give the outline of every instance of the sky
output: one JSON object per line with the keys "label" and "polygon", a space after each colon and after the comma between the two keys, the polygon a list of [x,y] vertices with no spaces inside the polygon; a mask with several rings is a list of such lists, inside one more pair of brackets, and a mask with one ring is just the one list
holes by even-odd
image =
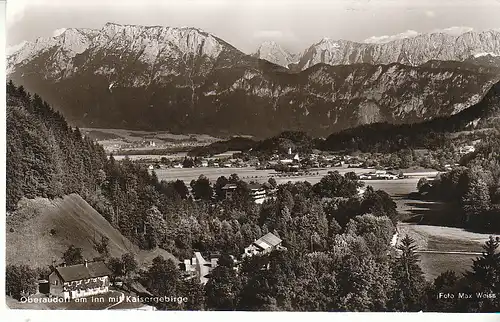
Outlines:
{"label": "sky", "polygon": [[32,41],[39,37],[50,37],[63,28],[102,28],[107,21],[121,24],[156,25],[178,27],[187,26],[201,28],[221,38],[247,53],[254,52],[262,41],[275,41],[292,52],[299,52],[324,38],[364,41],[389,40],[403,36],[435,31],[447,28],[455,32],[474,30],[500,29],[500,0],[315,0],[153,0],[7,0],[7,45],[11,46],[24,41]]}

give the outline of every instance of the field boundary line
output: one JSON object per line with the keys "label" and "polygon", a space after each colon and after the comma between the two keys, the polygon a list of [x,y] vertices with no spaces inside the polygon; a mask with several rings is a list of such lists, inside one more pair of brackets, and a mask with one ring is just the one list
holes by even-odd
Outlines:
{"label": "field boundary line", "polygon": [[415,253],[422,253],[441,254],[449,254],[468,255],[481,255],[484,254],[480,252],[462,251],[450,251],[432,250],[416,250]]}

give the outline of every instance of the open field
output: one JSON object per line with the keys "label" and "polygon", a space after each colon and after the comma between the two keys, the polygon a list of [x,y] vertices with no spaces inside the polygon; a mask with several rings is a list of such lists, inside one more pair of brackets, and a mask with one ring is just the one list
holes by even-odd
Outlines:
{"label": "open field", "polygon": [[[160,180],[172,181],[177,179],[182,180],[188,183],[192,180],[197,178],[202,174],[209,178],[212,182],[216,181],[219,176],[224,176],[228,177],[235,172],[242,180],[248,181],[253,180],[259,182],[265,182],[271,177],[275,178],[278,184],[285,183],[289,181],[293,182],[302,181],[308,181],[312,184],[319,182],[321,178],[331,171],[337,171],[342,174],[349,172],[361,173],[373,171],[373,169],[338,167],[311,169],[310,174],[297,176],[291,175],[288,176],[282,175],[273,170],[257,170],[252,167],[235,168],[231,167],[227,168],[191,168],[169,169],[159,169],[155,171]],[[367,184],[380,186],[391,185],[390,181],[382,180],[370,180]],[[401,183],[406,180],[409,181],[405,184],[416,186],[417,179],[393,180],[392,185],[397,181]],[[404,187],[400,191],[406,191]]]}
{"label": "open field", "polygon": [[[489,238],[489,234],[476,233],[465,230],[461,228],[430,225],[424,225],[416,223],[398,223],[399,240],[407,234],[414,239],[419,250],[430,250],[441,251],[442,253],[419,253],[421,261],[421,267],[427,280],[434,280],[438,275],[448,270],[452,270],[458,273],[463,273],[471,268],[472,262],[478,255],[473,255],[469,253],[481,252],[483,243]],[[443,216],[450,211],[448,206],[441,202],[434,202],[408,199],[407,194],[415,191],[418,178],[413,178],[406,181],[401,180],[369,183],[375,188],[384,190],[392,196],[397,205],[399,212],[406,216],[421,216],[421,215],[438,217]],[[464,254],[458,253],[443,253],[445,252],[463,252]],[[441,218],[435,218],[437,222]]]}
{"label": "open field", "polygon": [[427,280],[432,280],[442,273],[448,270],[452,270],[458,273],[463,273],[471,268],[472,263],[472,259],[478,257],[484,243],[489,238],[489,234],[474,233],[460,228],[401,223],[398,227],[400,238],[407,234],[414,239],[419,250],[439,251],[439,253],[435,252],[420,252],[421,266]]}
{"label": "open field", "polygon": [[107,153],[121,153],[127,150],[127,154],[151,154],[157,152],[163,154],[168,154],[167,152],[174,149],[174,152],[178,150],[186,151],[194,147],[206,145],[213,143],[221,139],[204,134],[174,134],[164,131],[152,131],[154,132],[145,131],[118,129],[82,128],[81,132],[87,136],[99,142],[104,148]]}
{"label": "open field", "polygon": [[220,176],[224,176],[228,177],[232,174],[236,173],[242,180],[248,181],[255,178],[258,181],[266,181],[271,175],[277,173],[273,170],[256,170],[250,167],[245,168],[179,168],[159,169],[155,170],[159,180],[173,181],[178,180],[182,180],[187,184],[189,184],[191,180],[196,179],[201,175],[207,176],[211,182],[215,182]]}
{"label": "open field", "polygon": [[424,273],[425,278],[430,281],[432,281],[442,273],[446,272],[448,270],[452,270],[456,272],[458,276],[465,272],[470,270],[472,265],[472,260],[479,256],[475,255],[463,254],[435,254],[426,253],[422,254],[419,254],[420,258],[420,265]]}

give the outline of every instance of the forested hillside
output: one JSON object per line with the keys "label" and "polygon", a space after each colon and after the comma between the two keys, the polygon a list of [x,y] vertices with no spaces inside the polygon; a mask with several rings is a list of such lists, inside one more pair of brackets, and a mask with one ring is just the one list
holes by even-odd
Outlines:
{"label": "forested hillside", "polygon": [[43,197],[52,199],[73,193],[79,194],[125,236],[144,248],[153,248],[157,243],[144,240],[147,218],[155,211],[160,211],[164,214],[172,212],[177,213],[168,205],[181,205],[175,201],[182,200],[171,184],[164,183],[160,184],[156,178],[151,176],[146,169],[127,160],[120,163],[114,161],[112,157],[108,160],[102,147],[81,134],[78,128],[73,128],[68,125],[62,115],[55,111],[36,94],[32,96],[25,91],[23,87],[16,87],[11,81],[7,86],[7,209],[16,220],[17,203],[23,197],[30,198]]}
{"label": "forested hillside", "polygon": [[101,146],[82,136],[79,130],[69,127],[62,115],[54,110],[36,94],[32,97],[22,87],[16,88],[11,81],[7,86],[7,209],[13,211],[21,197],[33,198],[38,196],[52,198],[72,193],[87,195],[96,191],[99,185],[105,180],[103,171],[106,163],[106,156]]}
{"label": "forested hillside", "polygon": [[366,125],[342,131],[331,135],[321,144],[321,148],[325,150],[358,150],[372,152],[393,152],[401,149],[421,147],[435,149],[443,146],[447,140],[446,134],[471,129],[493,127],[499,125],[500,107],[500,83],[495,83],[482,100],[478,103],[454,115],[446,117],[440,117],[421,123],[396,125],[385,123],[378,123]]}

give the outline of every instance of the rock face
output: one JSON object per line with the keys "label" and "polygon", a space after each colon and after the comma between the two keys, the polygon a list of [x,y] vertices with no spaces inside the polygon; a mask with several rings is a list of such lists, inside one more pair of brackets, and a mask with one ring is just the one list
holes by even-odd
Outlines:
{"label": "rock face", "polygon": [[333,40],[326,38],[306,49],[301,57],[298,67],[302,70],[319,63],[324,63],[332,65],[341,65],[361,63],[376,64],[382,64],[399,63],[412,66],[418,66],[431,60],[452,61],[464,61],[472,56],[491,55],[500,55],[500,32],[492,30],[481,32],[467,32],[460,35],[452,35],[445,33],[422,34],[414,37],[400,39],[385,43],[360,43],[342,40]]}
{"label": "rock face", "polygon": [[269,61],[270,62],[284,67],[289,68],[289,65],[293,64],[297,64],[299,62],[300,56],[296,54],[293,54],[288,51],[284,49],[274,41],[267,41],[262,43],[258,49],[256,53],[252,54],[252,56]]}
{"label": "rock face", "polygon": [[339,66],[319,64],[298,73],[243,53],[216,36],[194,28],[146,27],[108,24],[99,30],[68,29],[58,36],[25,44],[8,57],[8,77],[29,90],[37,93],[62,112],[71,123],[77,126],[161,130],[189,133],[273,135],[285,130],[303,130],[315,135],[326,135],[335,131],[367,123],[385,121],[393,123],[414,122],[456,113],[477,102],[497,77],[490,69],[452,68],[437,61],[430,66],[413,67],[396,63],[385,65],[358,64]]}

